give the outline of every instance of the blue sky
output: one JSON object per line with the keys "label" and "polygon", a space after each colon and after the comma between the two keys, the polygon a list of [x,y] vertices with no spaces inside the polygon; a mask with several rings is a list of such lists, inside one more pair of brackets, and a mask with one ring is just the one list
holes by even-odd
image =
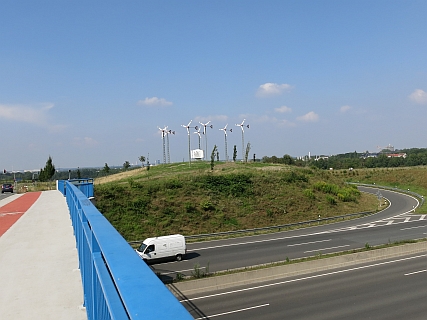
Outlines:
{"label": "blue sky", "polygon": [[[188,161],[188,135],[183,125],[211,121],[214,129],[208,129],[208,153],[217,144],[221,159],[225,157],[223,127],[234,128],[227,136],[229,158],[235,144],[241,157],[242,132],[236,125],[245,120],[245,143],[251,142],[250,156],[303,156],[309,153],[326,155],[357,151],[376,151],[378,146],[393,145],[397,148],[427,147],[425,140],[427,133],[427,2],[411,0],[393,1],[342,0],[260,1],[245,0],[223,1],[52,1],[3,1],[1,7],[0,38],[0,166],[8,170],[38,169],[44,166],[49,154],[57,168],[120,165],[127,161],[135,164],[140,155],[149,156],[150,163],[163,159],[161,131],[157,128],[167,126],[176,133],[169,136],[171,162]],[[198,148],[198,137],[191,128],[191,149]]]}

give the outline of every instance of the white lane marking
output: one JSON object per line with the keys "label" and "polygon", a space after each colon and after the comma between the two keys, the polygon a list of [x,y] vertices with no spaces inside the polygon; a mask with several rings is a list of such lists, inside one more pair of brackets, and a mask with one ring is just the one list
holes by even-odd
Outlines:
{"label": "white lane marking", "polygon": [[[202,250],[206,250],[219,248],[236,246],[250,244],[266,242],[281,240],[298,238],[307,237],[315,235],[323,235],[333,233],[349,231],[365,229],[370,228],[376,228],[385,226],[383,224],[377,225],[373,224],[374,223],[378,223],[383,220],[378,220],[378,221],[371,223],[348,227],[336,229],[332,229],[324,231],[307,234],[283,237],[268,239],[251,241],[235,243],[213,246],[201,248],[196,248],[187,250],[187,252],[197,252]],[[405,222],[397,222],[396,224],[401,224]],[[414,222],[413,220],[408,222]]]}
{"label": "white lane marking", "polygon": [[325,240],[314,241],[310,242],[301,243],[286,245],[289,247],[303,245],[318,243],[330,241],[333,239],[327,239]]}
{"label": "white lane marking", "polygon": [[400,229],[401,231],[406,230],[418,228],[426,227],[427,225],[424,225],[422,226],[411,227],[405,228]]}
{"label": "white lane marking", "polygon": [[319,278],[326,276],[339,274],[354,271],[365,269],[373,267],[385,265],[399,262],[416,259],[418,258],[427,257],[427,254],[423,254],[416,256],[403,258],[395,260],[388,261],[362,266],[341,270],[315,275],[294,279],[273,283],[252,287],[225,292],[208,295],[189,299],[180,300],[180,302],[185,302],[192,301],[220,296],[248,291],[270,287],[284,284]]}
{"label": "white lane marking", "polygon": [[246,308],[236,310],[222,313],[217,314],[203,317],[199,318],[194,319],[196,320],[209,319],[214,317],[226,315],[235,313],[249,310],[257,308],[266,307],[264,306],[269,306],[268,302],[267,304],[260,305]]}
{"label": "white lane marking", "polygon": [[274,241],[281,240],[296,238],[312,236],[313,235],[320,235],[330,233],[327,231],[322,231],[322,232],[307,234],[293,236],[289,236],[276,238],[260,240],[251,241],[236,243],[227,244],[208,247],[202,248],[198,248],[191,250],[187,250],[187,252],[196,252],[202,250],[213,249],[218,248],[235,246],[242,245],[258,243]]}
{"label": "white lane marking", "polygon": [[390,220],[389,223],[388,221],[386,225],[391,225],[394,221],[395,220]]}
{"label": "white lane marking", "polygon": [[323,248],[312,250],[304,251],[304,253],[308,253],[321,251],[333,249],[347,247],[351,245],[342,245],[340,246],[331,247],[327,248]]}
{"label": "white lane marking", "polygon": [[421,215],[420,220],[424,220],[426,216],[427,215]]}
{"label": "white lane marking", "polygon": [[427,269],[423,270],[422,270],[409,273],[403,274],[406,276],[420,273],[425,272],[427,272]]}
{"label": "white lane marking", "polygon": [[410,221],[410,219],[412,218],[408,217],[403,221],[406,222]]}

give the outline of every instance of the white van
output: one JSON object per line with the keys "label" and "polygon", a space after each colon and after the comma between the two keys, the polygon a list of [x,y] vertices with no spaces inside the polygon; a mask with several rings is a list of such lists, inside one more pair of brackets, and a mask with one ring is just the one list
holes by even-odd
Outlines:
{"label": "white van", "polygon": [[173,235],[165,236],[149,238],[145,239],[141,245],[136,251],[140,257],[146,261],[151,260],[158,259],[162,259],[174,257],[177,261],[181,261],[183,257],[186,253],[186,247],[185,236],[178,234]]}

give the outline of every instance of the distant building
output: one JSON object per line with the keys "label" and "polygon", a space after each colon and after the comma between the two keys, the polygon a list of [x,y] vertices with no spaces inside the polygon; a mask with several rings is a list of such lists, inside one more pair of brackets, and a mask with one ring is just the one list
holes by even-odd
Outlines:
{"label": "distant building", "polygon": [[391,158],[406,158],[407,156],[407,154],[405,153],[391,153],[386,155],[388,156],[386,157]]}
{"label": "distant building", "polygon": [[374,158],[378,157],[378,153],[366,153],[360,157],[364,159],[369,158]]}

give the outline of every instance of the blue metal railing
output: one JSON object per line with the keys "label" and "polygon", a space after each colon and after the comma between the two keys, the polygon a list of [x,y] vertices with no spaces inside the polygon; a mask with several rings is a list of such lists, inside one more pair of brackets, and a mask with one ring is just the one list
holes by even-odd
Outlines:
{"label": "blue metal railing", "polygon": [[66,195],[66,183],[67,181],[71,183],[77,187],[87,198],[93,198],[94,196],[93,179],[89,178],[84,178],[82,179],[77,179],[61,180],[57,180],[57,189],[60,191],[65,195]]}
{"label": "blue metal railing", "polygon": [[62,188],[62,183],[58,183],[58,189],[64,194],[69,208],[77,246],[84,293],[84,302],[89,320],[108,319],[193,319],[187,311],[117,231],[72,181],[65,181]]}

